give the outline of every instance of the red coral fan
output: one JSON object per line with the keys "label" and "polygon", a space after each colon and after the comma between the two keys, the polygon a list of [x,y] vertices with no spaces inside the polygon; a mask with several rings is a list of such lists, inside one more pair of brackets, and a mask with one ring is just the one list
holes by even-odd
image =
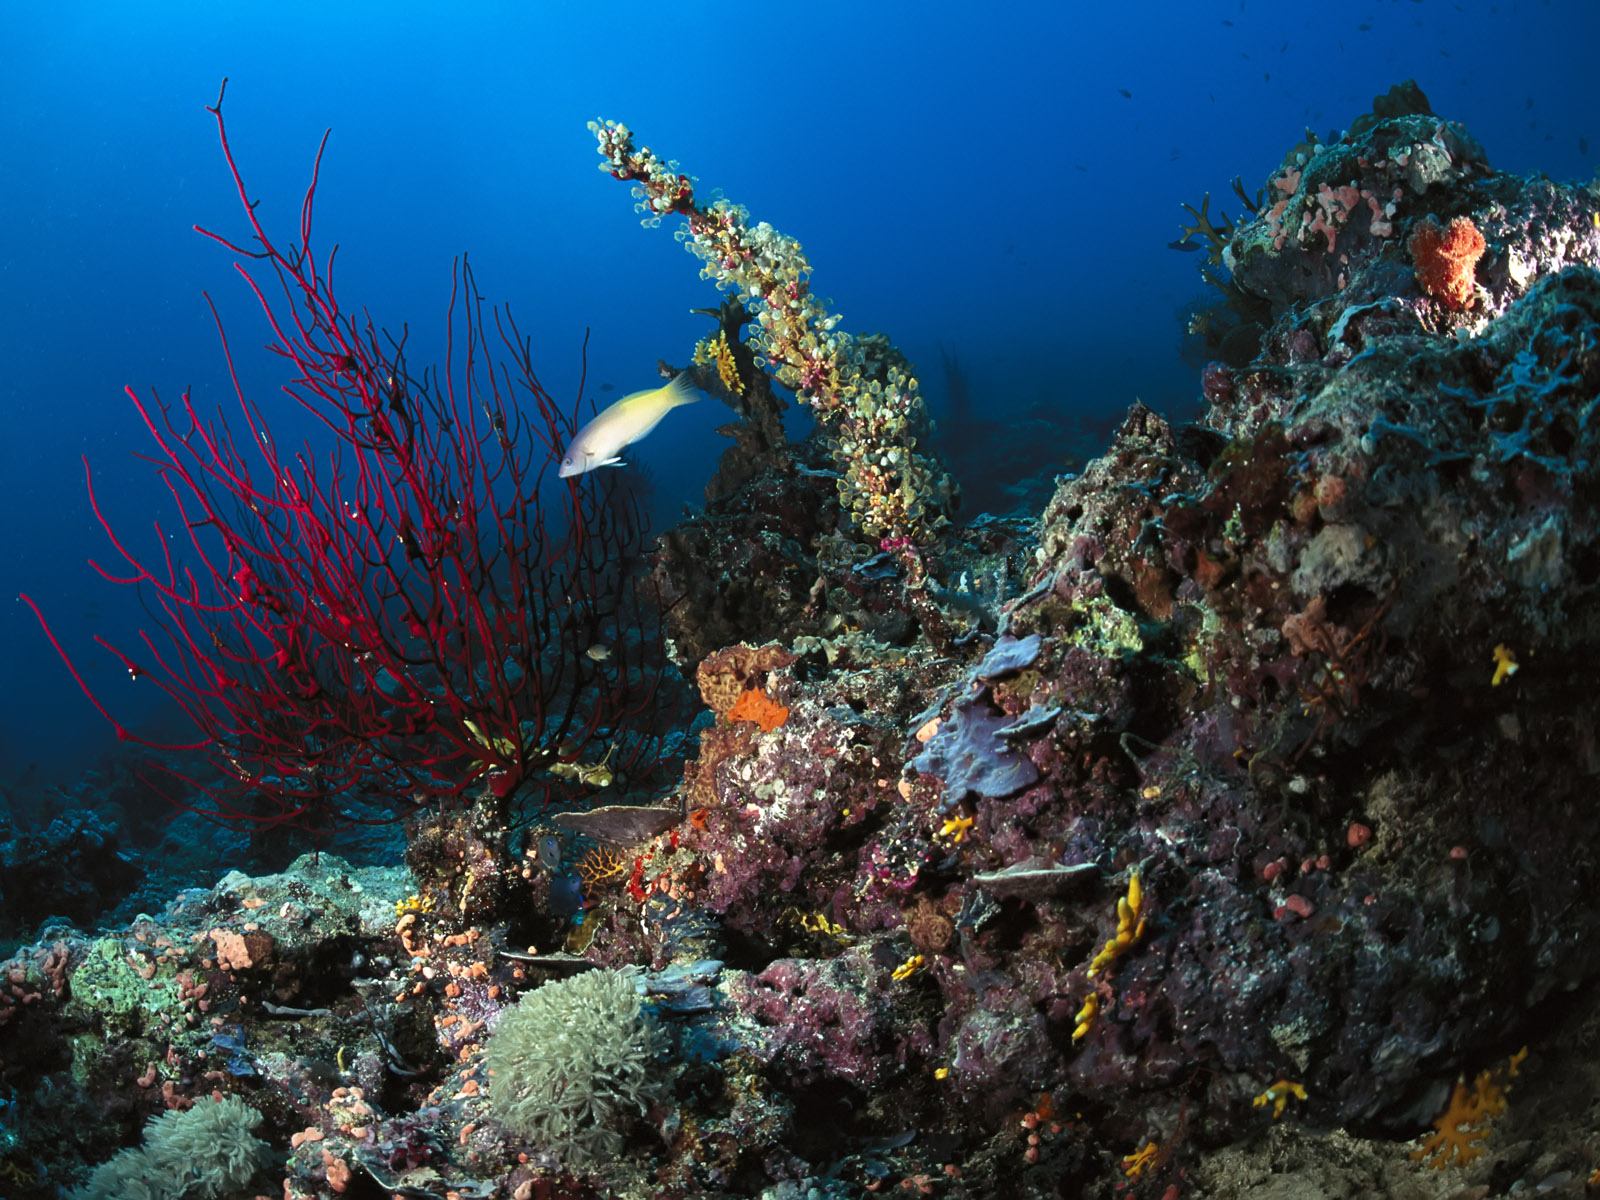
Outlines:
{"label": "red coral fan", "polygon": [[1474,269],[1486,246],[1485,239],[1469,217],[1459,216],[1443,229],[1430,217],[1418,223],[1407,244],[1414,260],[1417,280],[1424,291],[1457,312],[1472,307],[1474,300]]}

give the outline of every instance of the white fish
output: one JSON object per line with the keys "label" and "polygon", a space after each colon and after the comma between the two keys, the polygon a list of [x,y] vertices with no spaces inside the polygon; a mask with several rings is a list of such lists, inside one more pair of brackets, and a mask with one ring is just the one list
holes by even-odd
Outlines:
{"label": "white fish", "polygon": [[672,408],[696,401],[701,397],[693,390],[685,371],[661,387],[633,393],[613,403],[584,426],[566,449],[560,464],[559,475],[564,478],[587,472],[598,467],[621,464],[620,451],[648,435]]}

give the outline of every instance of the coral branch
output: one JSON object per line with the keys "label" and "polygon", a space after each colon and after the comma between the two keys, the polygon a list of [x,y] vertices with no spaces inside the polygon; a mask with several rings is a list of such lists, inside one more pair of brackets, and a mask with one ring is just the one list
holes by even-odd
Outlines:
{"label": "coral branch", "polygon": [[[151,459],[177,505],[188,539],[175,544],[156,527],[160,557],[152,563],[117,533],[90,486],[91,504],[127,571],[102,576],[147,590],[158,616],[138,655],[108,646],[134,678],[148,677],[189,716],[229,785],[208,788],[199,808],[222,819],[328,827],[360,820],[363,797],[375,800],[379,820],[479,790],[495,804],[515,794],[536,805],[584,784],[581,776],[549,769],[585,757],[640,772],[655,761],[649,721],[663,664],[653,612],[637,589],[645,526],[621,472],[560,481],[555,467],[578,422],[578,400],[561,406],[541,387],[526,341],[507,311],[486,309],[465,257],[454,265],[444,369],[409,372],[404,344],[341,309],[331,285],[332,254],[320,263],[312,247],[312,210],[327,136],[319,147],[293,248],[280,249],[261,222],[229,143],[220,96],[211,111],[256,249],[202,229],[201,233],[249,260],[238,265],[272,332],[269,348],[289,369],[284,391],[321,422],[320,444],[281,448],[260,405],[247,394],[218,318],[241,427],[201,417],[187,391],[175,405],[129,393],[157,448]],[[76,679],[123,739],[141,740],[111,715],[68,661]]]}
{"label": "coral branch", "polygon": [[873,362],[856,339],[838,329],[840,321],[810,290],[811,266],[798,241],[762,222],[751,226],[747,209],[720,199],[704,207],[695,198],[693,178],[636,143],[627,126],[607,121],[589,123],[603,158],[601,169],[633,184],[637,207],[647,226],[658,225],[663,215],[682,215],[688,222],[678,235],[703,263],[701,275],[731,289],[755,314],[758,328],[751,342],[779,382],[796,391],[831,434],[830,447],[840,467],[839,496],[864,534],[898,553],[917,579],[923,570],[919,549],[948,519],[942,510],[949,483],[936,461],[914,449],[928,425],[916,378],[895,362]]}

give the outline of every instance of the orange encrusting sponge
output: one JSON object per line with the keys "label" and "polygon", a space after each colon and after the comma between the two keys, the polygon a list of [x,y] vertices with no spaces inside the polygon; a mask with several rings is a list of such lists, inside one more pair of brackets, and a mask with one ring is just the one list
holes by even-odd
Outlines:
{"label": "orange encrusting sponge", "polygon": [[1439,300],[1452,310],[1461,311],[1472,307],[1474,300],[1474,270],[1486,247],[1485,239],[1469,217],[1458,216],[1442,229],[1430,216],[1417,224],[1409,240],[1408,247],[1414,259],[1416,278],[1423,291]]}
{"label": "orange encrusting sponge", "polygon": [[727,714],[731,721],[750,721],[759,725],[763,732],[770,732],[785,723],[789,714],[789,707],[773,702],[761,688],[750,688],[743,692]]}

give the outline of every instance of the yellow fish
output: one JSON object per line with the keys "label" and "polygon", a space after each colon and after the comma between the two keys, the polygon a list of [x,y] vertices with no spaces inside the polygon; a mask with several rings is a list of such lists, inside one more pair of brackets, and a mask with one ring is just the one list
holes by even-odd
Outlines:
{"label": "yellow fish", "polygon": [[620,451],[648,435],[672,408],[699,400],[684,372],[662,387],[633,393],[615,402],[588,422],[565,450],[559,469],[559,476],[565,478],[587,472],[598,467],[621,464]]}

